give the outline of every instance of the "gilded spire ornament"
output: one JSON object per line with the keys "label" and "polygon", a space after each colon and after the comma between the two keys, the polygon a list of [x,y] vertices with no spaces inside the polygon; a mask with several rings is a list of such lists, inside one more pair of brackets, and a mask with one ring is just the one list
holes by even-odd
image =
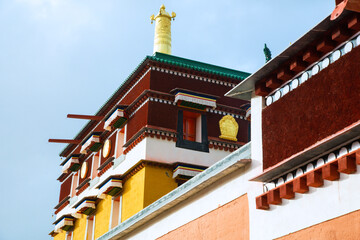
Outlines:
{"label": "gilded spire ornament", "polygon": [[171,54],[171,20],[175,18],[176,14],[172,11],[171,17],[169,13],[165,11],[165,6],[161,5],[159,12],[156,16],[152,15],[150,18],[151,22],[155,21],[155,27],[154,48],[154,53],[157,52],[168,54]]}
{"label": "gilded spire ornament", "polygon": [[265,42],[264,50],[263,50],[265,55],[266,63],[272,59],[271,52],[269,48],[267,46]]}

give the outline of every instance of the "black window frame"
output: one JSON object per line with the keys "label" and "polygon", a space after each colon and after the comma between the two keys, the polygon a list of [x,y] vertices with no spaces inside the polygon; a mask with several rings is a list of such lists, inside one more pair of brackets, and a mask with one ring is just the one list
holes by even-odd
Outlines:
{"label": "black window frame", "polygon": [[185,140],[183,136],[184,136],[183,127],[183,110],[179,108],[178,112],[177,125],[177,136],[176,147],[192,150],[204,152],[209,152],[209,145],[207,129],[207,121],[206,112],[204,113],[200,113],[201,117],[201,142],[200,142]]}

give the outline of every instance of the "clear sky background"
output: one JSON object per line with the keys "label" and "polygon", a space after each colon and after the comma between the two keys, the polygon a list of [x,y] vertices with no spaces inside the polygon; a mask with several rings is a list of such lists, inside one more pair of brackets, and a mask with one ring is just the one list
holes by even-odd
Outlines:
{"label": "clear sky background", "polygon": [[264,64],[263,46],[266,42],[274,57],[330,14],[335,5],[335,0],[303,0],[299,1],[279,0],[275,1],[263,0],[250,1],[240,0],[224,0],[220,1],[206,0],[162,0],[144,0],[138,1],[108,0],[0,0],[0,123],[2,136],[0,138],[0,240],[27,239],[41,240],[51,238],[47,234],[53,230],[54,207],[58,202],[60,184],[56,180],[61,173],[59,153],[66,145],[46,143],[49,138],[73,138],[87,122],[83,120],[67,119],[67,113],[84,114],[94,114],[134,69],[146,55],[152,55],[154,26],[150,24],[150,15],[157,13],[161,4],[165,4],[167,12],[175,11],[177,16],[172,25],[172,51],[174,55],[253,73]]}

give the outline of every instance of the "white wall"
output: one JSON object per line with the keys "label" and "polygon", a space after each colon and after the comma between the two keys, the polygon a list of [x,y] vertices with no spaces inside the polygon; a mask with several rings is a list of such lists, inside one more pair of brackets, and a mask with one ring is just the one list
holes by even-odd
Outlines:
{"label": "white wall", "polygon": [[175,146],[176,142],[154,138],[146,138],[146,160],[168,163],[172,163],[179,162],[204,166],[210,166],[230,154],[230,152],[222,150],[209,149],[209,153],[197,151],[181,148]]}
{"label": "white wall", "polygon": [[[251,128],[252,132],[252,162],[250,168],[246,171],[238,170],[222,179],[176,206],[153,219],[148,223],[130,233],[123,239],[155,239],[239,197],[246,193],[248,194],[249,202],[250,224],[250,239],[260,240],[277,238],[288,234],[343,215],[351,212],[360,209],[360,192],[359,188],[360,176],[360,167],[358,167],[358,173],[349,175],[345,174],[341,174],[340,180],[332,182],[326,181],[323,187],[319,188],[311,188],[308,194],[296,194],[295,199],[291,200],[283,200],[283,204],[279,206],[275,206],[271,205],[271,209],[267,211],[256,209],[255,200],[256,196],[262,194],[262,183],[248,181],[262,172],[262,161],[261,112],[264,100],[260,97],[254,97],[252,100],[252,124]],[[161,149],[165,152],[153,154],[168,156],[181,156],[178,152],[171,152],[171,147],[168,151]],[[153,140],[148,146],[159,143]],[[196,160],[200,155],[193,158],[189,156],[190,159]]]}

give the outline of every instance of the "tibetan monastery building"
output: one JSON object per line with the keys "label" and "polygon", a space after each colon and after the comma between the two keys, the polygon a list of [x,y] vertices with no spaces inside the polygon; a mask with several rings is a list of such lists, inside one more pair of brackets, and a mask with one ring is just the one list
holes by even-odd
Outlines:
{"label": "tibetan monastery building", "polygon": [[65,159],[61,162],[62,172],[58,179],[61,183],[59,201],[55,207],[56,221],[54,222],[55,228],[51,235],[57,240],[97,239],[110,230],[140,213],[142,210],[242,146],[249,141],[249,121],[245,119],[249,101],[231,98],[223,95],[249,76],[248,73],[199,62],[171,55],[171,20],[175,17],[174,13],[170,16],[162,5],[157,16],[150,17],[155,23],[155,35],[154,54],[145,58],[94,116],[69,114],[68,117],[92,120],[72,140],[52,139],[48,141],[69,143],[59,155]]}
{"label": "tibetan monastery building", "polygon": [[62,163],[60,198],[56,208],[55,230],[51,233],[55,240],[97,239],[101,240],[136,239],[180,240],[185,239],[265,240],[270,239],[286,240],[309,239],[323,240],[336,239],[356,240],[360,235],[360,14],[360,0],[337,0],[334,12],[251,75],[241,72],[177,57],[170,55],[171,47],[170,23],[175,14],[169,15],[162,6],[159,14],[151,19],[156,22],[154,55],[146,57],[124,83],[94,116],[70,115],[74,117],[92,119],[73,140],[52,140],[70,143],[61,154],[65,159]]}

